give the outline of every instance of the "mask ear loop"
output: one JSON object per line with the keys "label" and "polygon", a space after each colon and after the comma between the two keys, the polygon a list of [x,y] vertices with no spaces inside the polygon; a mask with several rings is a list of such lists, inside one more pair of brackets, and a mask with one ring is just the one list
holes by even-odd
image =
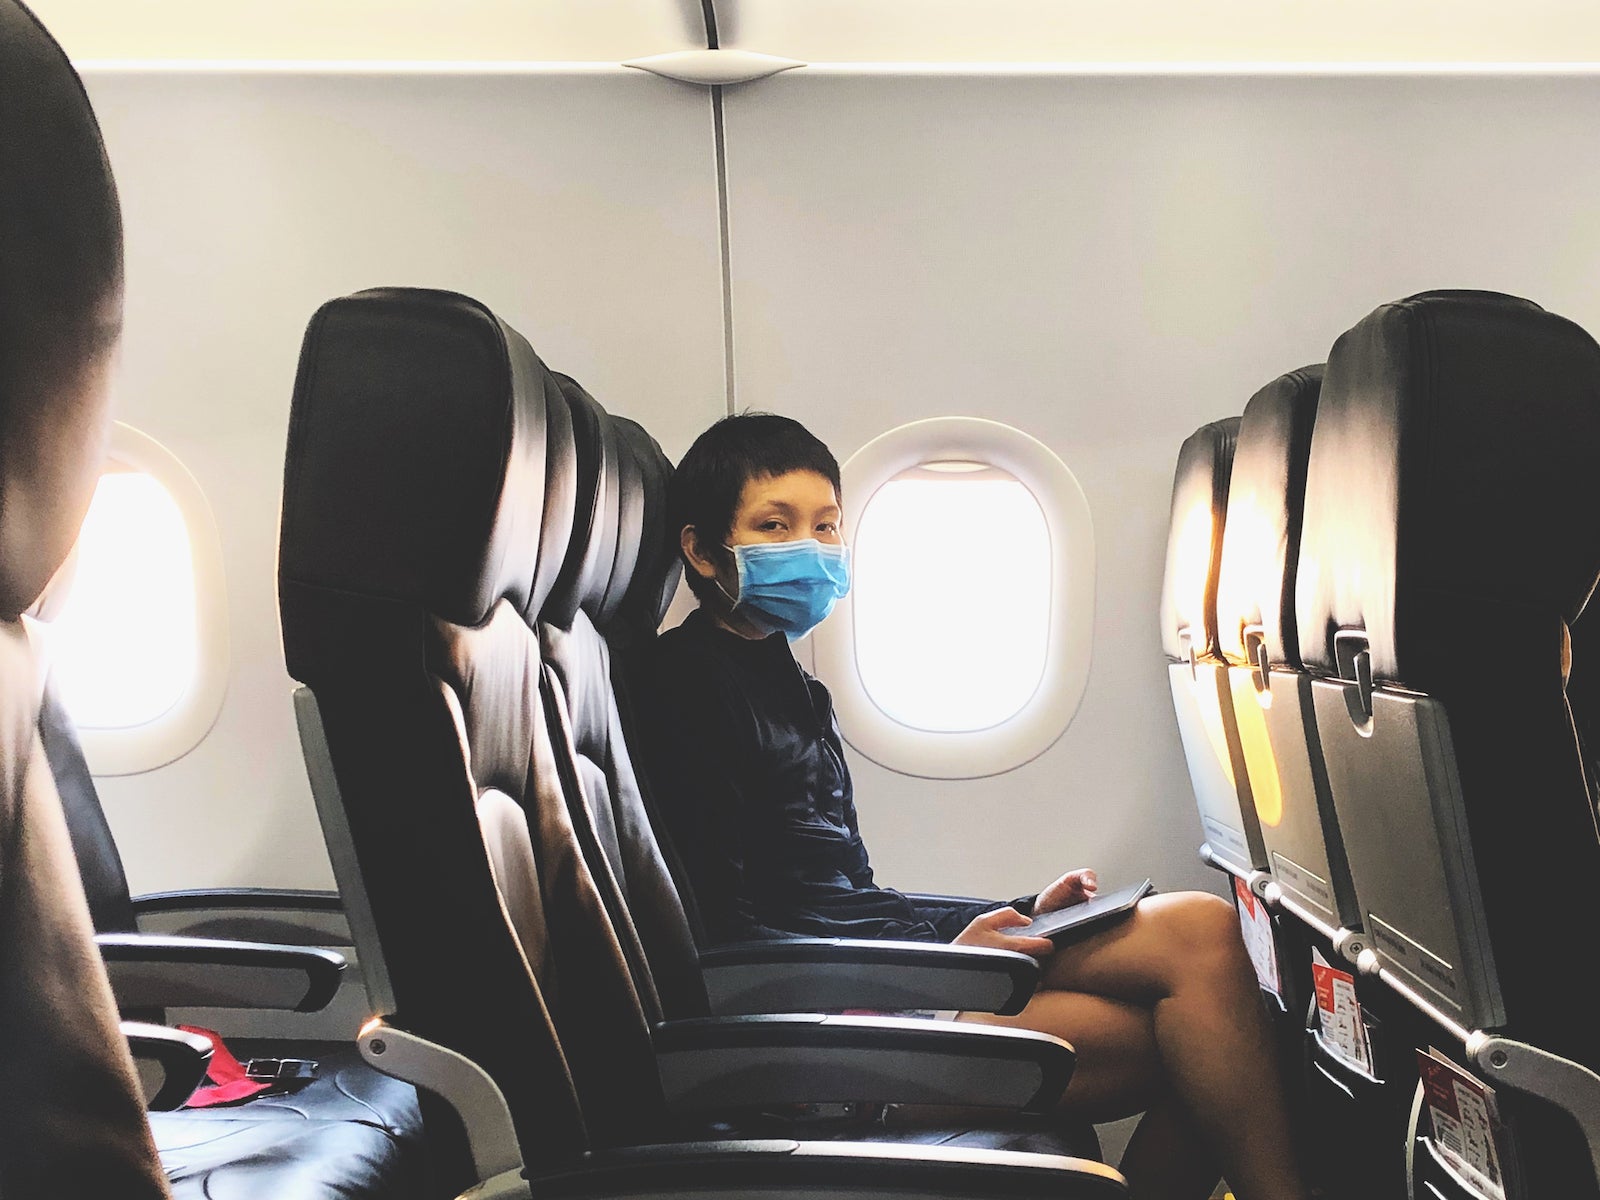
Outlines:
{"label": "mask ear loop", "polygon": [[[741,595],[743,590],[743,565],[742,561],[734,548],[723,542],[722,547],[732,556],[736,570],[736,579]],[[730,594],[722,585],[719,577],[713,575],[713,582],[717,589],[727,600],[731,608],[736,608],[739,602],[737,597]]]}

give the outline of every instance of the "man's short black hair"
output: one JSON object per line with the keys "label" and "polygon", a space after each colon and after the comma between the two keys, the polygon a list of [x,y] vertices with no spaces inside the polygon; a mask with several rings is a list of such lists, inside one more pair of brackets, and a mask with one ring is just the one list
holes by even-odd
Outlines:
{"label": "man's short black hair", "polygon": [[[695,527],[703,553],[712,553],[728,539],[743,488],[751,479],[775,477],[797,470],[813,471],[830,481],[837,495],[841,493],[839,465],[828,447],[797,421],[776,414],[749,412],[722,418],[700,435],[681,460],[669,484],[668,511],[671,529],[675,532],[687,525]],[[713,582],[702,579],[685,560],[685,576],[693,592],[702,599],[716,591]]]}

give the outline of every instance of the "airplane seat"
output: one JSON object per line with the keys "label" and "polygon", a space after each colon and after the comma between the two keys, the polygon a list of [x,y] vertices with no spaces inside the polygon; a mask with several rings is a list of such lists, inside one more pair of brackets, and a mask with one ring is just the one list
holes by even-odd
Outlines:
{"label": "airplane seat", "polygon": [[[539,576],[546,500],[547,393],[554,390],[528,343],[475,302],[453,294],[410,289],[375,289],[326,303],[308,323],[295,388],[286,455],[279,554],[279,602],[287,669],[304,687],[295,697],[315,797],[377,1015],[395,1027],[481,1065],[511,1112],[517,1141],[532,1163],[571,1163],[581,1156],[587,1139],[569,1071],[531,964],[542,961],[540,946],[520,941],[491,873],[485,827],[503,831],[505,861],[521,859],[516,823],[479,819],[479,788],[517,800],[530,783],[529,710],[538,701],[537,648],[525,614],[551,584]],[[471,1127],[461,1129],[438,1084],[423,1096],[424,1121],[445,1182],[466,1186],[474,1169]],[[499,720],[468,724],[467,693],[494,699]]]}
{"label": "airplane seat", "polygon": [[[1296,607],[1300,650],[1307,668],[1332,796],[1369,944],[1363,962],[1424,1018],[1423,1038],[1497,1087],[1521,1154],[1523,1196],[1592,1195],[1594,1166],[1563,1107],[1587,1113],[1589,1143],[1596,1146],[1594,1100],[1572,1101],[1573,1090],[1593,1096],[1600,1041],[1577,948],[1560,933],[1590,910],[1600,865],[1593,784],[1578,731],[1591,719],[1573,708],[1590,697],[1566,683],[1587,668],[1569,631],[1580,626],[1600,572],[1600,527],[1593,465],[1600,453],[1600,349],[1582,328],[1525,300],[1483,291],[1427,292],[1380,307],[1340,337],[1328,360],[1309,461]],[[1443,1195],[1471,1194],[1441,1183],[1424,1118],[1414,1150],[1428,1186]]]}
{"label": "airplane seat", "polygon": [[[596,485],[596,503],[580,498],[579,508],[598,522],[617,522],[617,535],[578,523],[568,557],[592,564],[606,561],[594,545],[615,546],[608,571],[590,570],[586,589],[553,592],[545,607],[540,639],[554,680],[556,748],[569,750],[567,804],[575,834],[585,845],[595,881],[625,947],[635,938],[643,956],[626,955],[645,1008],[682,1021],[703,1018],[709,1013],[705,968],[645,798],[645,783],[635,769],[612,667],[634,647],[653,638],[681,571],[675,540],[666,526],[665,496],[672,465],[653,438],[636,423],[611,416],[574,384],[565,389],[575,410],[575,454],[600,461],[616,475],[616,507],[605,503],[611,491]],[[1098,1158],[1099,1143],[1090,1124],[1050,1117],[998,1113],[981,1124],[926,1121],[891,1130],[852,1119],[798,1128],[807,1137],[1007,1149]],[[773,1113],[761,1119],[764,1131],[795,1132],[792,1115]],[[576,471],[583,480],[598,480],[603,474],[589,465]]]}
{"label": "airplane seat", "polygon": [[1267,868],[1267,863],[1231,702],[1227,661],[1220,651],[1216,621],[1217,576],[1224,533],[1230,473],[1241,418],[1236,417],[1205,424],[1182,443],[1175,471],[1160,613],[1163,648],[1169,663],[1169,685],[1204,836],[1201,853],[1208,863],[1244,881]]}
{"label": "airplane seat", "polygon": [[565,746],[580,786],[565,795],[576,829],[592,829],[609,871],[591,862],[613,923],[627,948],[630,970],[652,1017],[704,1015],[709,1009],[693,936],[681,897],[645,812],[612,684],[612,651],[602,627],[610,628],[628,599],[644,536],[646,486],[663,494],[670,465],[657,447],[650,463],[640,461],[631,437],[625,439],[613,417],[574,383],[566,391],[573,411],[578,478],[597,481],[579,506],[589,517],[574,526],[569,558],[594,564],[588,575],[565,573],[574,586],[553,591],[540,615],[541,650],[563,708],[555,741],[558,752]]}
{"label": "airplane seat", "polygon": [[[559,789],[575,782],[552,757],[536,711],[559,692],[542,668],[533,622],[573,556],[546,557],[542,515],[596,507],[569,484],[580,464],[545,460],[575,434],[546,413],[566,392],[516,333],[463,296],[390,289],[330,301],[308,327],[290,422],[280,554],[280,597],[287,664],[306,688],[297,697],[317,800],[345,891],[376,954],[378,1019],[363,1034],[368,1056],[449,1100],[464,1117],[471,1174],[528,1195],[602,1195],[632,1180],[654,1193],[831,1195],[845,1182],[893,1178],[871,1193],[1121,1196],[1125,1186],[1110,1169],[1073,1160],[952,1149],[729,1140],[725,1130],[667,1147],[637,1146],[640,1135],[678,1130],[666,1105],[667,1080],[691,1114],[778,1073],[780,1097],[830,1081],[838,1067],[785,1069],[783,1062],[833,1029],[823,1018],[762,1018],[725,1029],[678,1021],[655,1046]],[[587,544],[576,550],[589,595],[606,595],[615,563]],[[535,890],[517,915],[499,872],[516,857],[520,879]],[[849,1059],[873,1058],[876,1042],[931,1039],[873,1027],[869,1045],[850,1044]],[[486,847],[485,829],[514,829],[519,816],[527,834],[518,846]],[[1036,1057],[1045,1038],[1004,1039],[1004,1053]],[[592,469],[587,477],[602,494],[620,496]],[[1045,1075],[1027,1089],[1063,1085]],[[600,505],[615,524],[621,505]],[[483,819],[492,804],[506,819]],[[763,1042],[776,1029],[788,1042]]]}
{"label": "airplane seat", "polygon": [[[311,1046],[279,1039],[230,1039],[230,1047],[245,1058],[311,1059],[317,1063],[315,1078],[288,1091],[259,1094],[242,1103],[188,1110],[190,1120],[234,1120],[281,1116],[302,1120],[356,1122],[384,1130],[396,1143],[405,1159],[419,1152],[421,1125],[415,1090],[366,1066],[349,1044],[324,1041]],[[40,740],[62,803],[77,864],[97,935],[138,935],[141,928],[122,864],[74,726],[52,685],[47,679],[39,719]],[[116,961],[113,947],[112,983],[125,1017],[162,1022],[164,1008],[208,1003],[227,1008],[227,988],[215,980],[216,962],[199,961],[191,966]],[[224,939],[229,953],[249,961],[255,948],[258,972],[267,970],[268,954],[290,948]],[[247,994],[267,983],[265,974],[245,977],[237,1001],[251,1008],[266,1004],[259,994]],[[289,921],[273,921],[268,927],[276,934],[297,929]],[[323,985],[309,1002],[331,999]],[[123,986],[135,991],[132,1005],[122,999]],[[207,942],[190,937],[183,941],[200,950]],[[166,978],[150,978],[158,968]],[[163,1003],[145,1007],[153,999]]]}
{"label": "airplane seat", "polygon": [[1271,873],[1289,910],[1329,935],[1359,919],[1324,776],[1310,703],[1310,687],[1299,660],[1293,606],[1306,468],[1322,377],[1321,364],[1289,372],[1259,390],[1245,406],[1232,465],[1216,590],[1218,653],[1229,665],[1228,680],[1252,801]]}
{"label": "airplane seat", "polygon": [[[1244,407],[1231,472],[1215,601],[1220,655],[1227,661],[1234,717],[1272,880],[1262,890],[1275,912],[1271,930],[1292,996],[1313,996],[1313,954],[1348,977],[1355,973],[1347,953],[1358,948],[1360,920],[1322,759],[1308,675],[1300,661],[1294,603],[1306,474],[1323,373],[1320,363],[1286,373],[1259,390]],[[1363,1022],[1361,1042],[1334,1040],[1340,1011],[1325,1019],[1314,1002],[1291,1006],[1283,1028],[1285,1061],[1303,1063],[1293,1093],[1313,1175],[1334,1195],[1396,1197],[1405,1195],[1405,1130],[1417,1075],[1407,1033],[1389,1035],[1407,1024],[1392,997],[1373,980],[1353,978]]]}

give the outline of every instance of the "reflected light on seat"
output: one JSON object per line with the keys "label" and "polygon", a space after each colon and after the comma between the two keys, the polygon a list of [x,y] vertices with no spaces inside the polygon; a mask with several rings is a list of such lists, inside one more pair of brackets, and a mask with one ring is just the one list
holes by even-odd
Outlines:
{"label": "reflected light on seat", "polygon": [[1230,785],[1238,787],[1221,706],[1226,702],[1224,672],[1220,667],[1207,667],[1200,670],[1192,684],[1197,692],[1197,707],[1202,719],[1208,742]]}
{"label": "reflected light on seat", "polygon": [[1216,603],[1220,649],[1233,662],[1246,662],[1246,652],[1242,632],[1246,624],[1259,621],[1263,605],[1271,602],[1281,588],[1283,561],[1287,551],[1287,534],[1255,505],[1235,494],[1230,500],[1224,537],[1224,568],[1219,575]]}
{"label": "reflected light on seat", "polygon": [[967,732],[994,727],[1023,710],[1042,680],[1050,622],[1052,550],[1048,528],[1038,501],[1019,480],[984,463],[928,464],[902,473],[874,492],[861,514],[853,538],[855,650],[861,681],[872,701],[890,718],[909,727],[936,732]]}
{"label": "reflected light on seat", "polygon": [[1175,582],[1175,599],[1182,626],[1189,630],[1196,651],[1202,653],[1207,649],[1204,631],[1205,592],[1211,566],[1213,547],[1214,519],[1209,507],[1195,506],[1183,519],[1175,546],[1171,568]]}
{"label": "reflected light on seat", "polygon": [[52,671],[66,708],[80,727],[106,729],[130,728],[154,721],[177,704],[196,675],[198,656],[197,603],[193,560],[187,528],[178,504],[156,478],[143,472],[114,470],[102,475],[79,537],[77,567],[68,599],[49,636]]}
{"label": "reflected light on seat", "polygon": [[1273,828],[1280,826],[1283,815],[1282,789],[1267,722],[1266,710],[1270,705],[1271,691],[1257,691],[1254,670],[1233,667],[1229,672],[1234,712],[1252,796],[1258,816],[1263,825]]}

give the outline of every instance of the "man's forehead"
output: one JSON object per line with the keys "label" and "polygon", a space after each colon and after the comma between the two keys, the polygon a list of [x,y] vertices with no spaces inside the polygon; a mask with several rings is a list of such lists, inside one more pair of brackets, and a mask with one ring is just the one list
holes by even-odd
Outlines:
{"label": "man's forehead", "polygon": [[837,506],[837,497],[832,484],[825,476],[811,470],[798,470],[778,475],[764,475],[752,477],[746,481],[740,495],[740,509],[756,505],[772,505],[790,507],[817,508]]}

